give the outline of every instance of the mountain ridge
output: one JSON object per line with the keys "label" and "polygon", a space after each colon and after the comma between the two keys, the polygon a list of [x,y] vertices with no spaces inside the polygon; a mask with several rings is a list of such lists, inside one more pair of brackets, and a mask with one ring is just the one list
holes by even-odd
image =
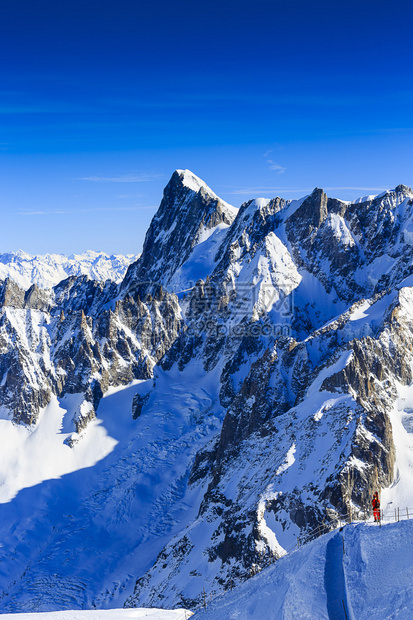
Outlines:
{"label": "mountain ridge", "polygon": [[[45,414],[61,422],[64,433],[52,439],[66,464],[75,457],[85,464],[84,447],[97,453],[90,480],[70,468],[62,481],[53,483],[58,498],[72,479],[84,481],[64,513],[48,499],[49,467],[38,484],[42,505],[35,511],[38,519],[56,523],[72,542],[69,562],[61,566],[63,556],[55,534],[44,548],[40,540],[30,553],[30,576],[18,578],[28,566],[23,557],[13,570],[16,580],[0,579],[5,609],[21,610],[35,596],[38,611],[51,602],[56,583],[70,578],[77,606],[111,606],[120,600],[128,606],[199,607],[204,593],[218,593],[250,578],[252,565],[263,567],[280,557],[294,541],[318,525],[332,529],[339,517],[370,510],[371,492],[380,488],[384,507],[398,500],[413,501],[410,484],[413,398],[413,292],[413,193],[404,185],[358,203],[329,198],[320,188],[297,201],[254,199],[233,210],[190,171],[176,171],[165,189],[161,205],[150,226],[141,257],[130,266],[121,284],[92,282],[86,277],[70,277],[45,293],[22,291],[17,285],[3,284],[0,319],[0,403],[5,429],[17,424],[36,441],[46,432]],[[92,553],[118,555],[109,542],[102,552],[99,527],[109,540],[124,541],[127,569],[113,559],[108,575],[100,569],[76,582],[75,576],[89,554],[79,535],[81,524]],[[20,542],[30,538],[30,517],[22,516],[18,535],[5,534],[5,551],[12,556]],[[13,497],[3,495],[9,512],[31,488],[22,472]],[[108,455],[99,428],[116,444]],[[68,605],[70,592],[59,585],[63,605]],[[11,477],[12,461],[5,460],[4,471]]]}

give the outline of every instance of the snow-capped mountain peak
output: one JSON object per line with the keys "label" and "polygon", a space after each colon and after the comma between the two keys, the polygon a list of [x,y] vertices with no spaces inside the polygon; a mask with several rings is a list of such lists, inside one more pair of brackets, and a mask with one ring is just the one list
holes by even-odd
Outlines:
{"label": "snow-capped mountain peak", "polygon": [[176,170],[172,176],[164,191],[164,195],[157,213],[153,219],[146,236],[141,257],[129,270],[121,287],[129,291],[136,286],[136,282],[146,283],[146,289],[152,290],[160,286],[167,288],[174,273],[187,261],[196,245],[202,240],[206,239],[205,233],[221,225],[230,226],[236,217],[238,210],[222,200],[204,183],[189,171]]}
{"label": "snow-capped mountain peak", "polygon": [[183,185],[196,192],[200,191],[202,189],[208,193],[215,198],[219,198],[207,185],[203,180],[188,169],[180,170],[182,169],[178,169],[174,172],[181,177]]}

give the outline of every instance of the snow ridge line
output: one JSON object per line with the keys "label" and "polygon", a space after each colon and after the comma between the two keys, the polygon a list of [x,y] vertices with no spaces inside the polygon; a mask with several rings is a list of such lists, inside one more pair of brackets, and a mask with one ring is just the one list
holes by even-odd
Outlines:
{"label": "snow ridge line", "polygon": [[[330,529],[325,525],[321,525],[309,532],[305,538],[298,538],[296,543],[284,549],[288,554],[293,553],[298,550],[301,546],[305,545],[319,537],[337,530],[341,531],[348,526],[351,525],[374,523],[370,516],[366,519],[360,518],[361,511],[357,516],[359,518],[353,519],[352,515],[339,519],[338,524]],[[342,575],[342,605],[340,608],[343,612],[342,617],[346,620],[354,620],[354,615],[349,601],[346,577],[344,563],[344,537],[338,533],[331,539],[333,540],[337,537],[341,538],[340,549],[342,544],[342,555],[341,559]],[[413,508],[405,508],[404,517],[402,511],[396,507],[395,512],[396,517],[394,521],[409,520],[411,515],[413,518]],[[213,601],[226,595],[229,590],[224,591],[214,595],[212,592],[204,598],[204,610]],[[271,566],[279,560],[274,557],[266,566],[258,567],[258,570],[251,573],[251,577]],[[187,620],[188,617],[182,616],[176,620]],[[382,516],[382,520],[386,519],[390,519],[390,517]],[[336,618],[338,618],[342,616],[330,616]],[[380,512],[384,516],[384,510]],[[379,522],[380,528],[382,523]]]}
{"label": "snow ridge line", "polygon": [[[328,529],[328,527],[324,525],[320,525],[310,532],[304,537],[299,537],[295,543],[286,549],[287,553],[288,553],[301,546],[320,536],[354,523],[374,523],[371,517],[365,518],[361,518],[362,511],[359,511],[355,520],[351,515],[343,518],[339,518],[337,525]],[[394,521],[398,522],[401,520],[409,520],[413,515],[413,508],[407,508],[395,507],[391,517],[387,511],[380,511],[381,518],[380,523],[385,520],[392,521],[394,515]]]}

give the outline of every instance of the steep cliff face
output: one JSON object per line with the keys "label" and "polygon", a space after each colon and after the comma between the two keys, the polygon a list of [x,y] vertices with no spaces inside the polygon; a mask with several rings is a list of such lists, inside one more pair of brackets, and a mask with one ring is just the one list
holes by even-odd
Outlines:
{"label": "steep cliff face", "polygon": [[[203,590],[218,592],[248,578],[256,569],[285,554],[298,537],[322,523],[327,530],[341,517],[369,511],[372,491],[381,487],[385,503],[393,501],[400,489],[404,461],[413,463],[410,451],[400,455],[401,445],[409,445],[408,405],[400,397],[411,392],[413,355],[412,270],[413,192],[403,185],[374,198],[350,203],[328,198],[320,188],[298,201],[256,199],[235,209],[221,200],[190,171],[176,171],[167,186],[159,210],[150,227],[141,258],[130,267],[122,284],[92,282],[86,277],[72,277],[46,292],[33,287],[26,292],[7,280],[0,290],[0,398],[2,413],[35,429],[48,402],[73,403],[67,449],[77,454],[96,430],[93,422],[105,408],[111,393],[128,393],[128,434],[116,457],[88,487],[82,507],[73,506],[77,530],[62,518],[66,534],[75,540],[82,522],[92,549],[100,542],[92,524],[97,521],[110,539],[124,541],[128,556],[127,570],[112,562],[113,595],[103,572],[94,585],[87,577],[75,601],[106,605],[123,591],[128,606],[196,606],[202,602]],[[55,574],[75,575],[85,556],[79,550],[61,570],[59,546],[49,547]],[[2,586],[4,593],[13,592],[13,602],[23,596],[26,576],[18,586]],[[45,588],[47,563],[44,559],[32,592]],[[106,524],[99,516],[99,497],[104,498]],[[122,523],[137,523],[136,528],[122,529]],[[138,580],[132,594],[131,575]],[[17,539],[6,547],[11,554]]]}

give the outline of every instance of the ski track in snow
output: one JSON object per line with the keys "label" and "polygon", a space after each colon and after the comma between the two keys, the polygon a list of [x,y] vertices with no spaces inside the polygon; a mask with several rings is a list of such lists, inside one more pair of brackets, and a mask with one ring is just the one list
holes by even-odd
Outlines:
{"label": "ski track in snow", "polygon": [[347,589],[343,562],[344,556],[344,541],[340,534],[338,533],[330,539],[326,546],[326,553],[324,577],[324,586],[326,594],[328,618],[341,618],[345,612],[347,616],[348,620],[353,620],[349,612],[349,607],[347,597]]}

